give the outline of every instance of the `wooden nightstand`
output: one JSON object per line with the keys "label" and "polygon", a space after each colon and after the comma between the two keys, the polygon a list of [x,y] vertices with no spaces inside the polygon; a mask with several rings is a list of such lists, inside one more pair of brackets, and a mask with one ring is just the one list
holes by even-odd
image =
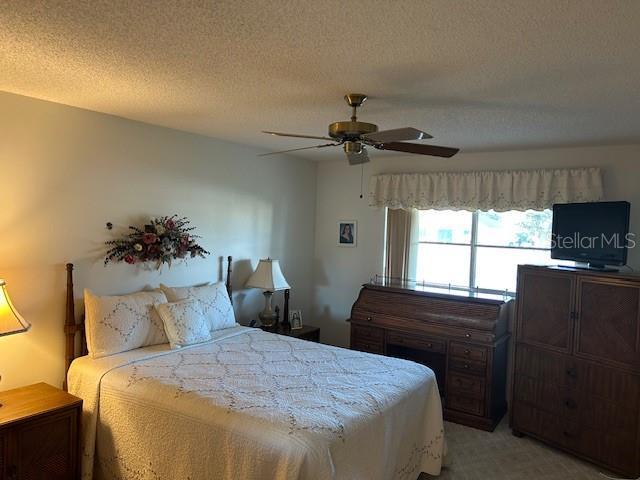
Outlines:
{"label": "wooden nightstand", "polygon": [[0,476],[0,480],[36,479],[41,480],[67,480],[79,478],[79,430],[82,407],[82,400],[61,390],[44,383],[38,383],[31,386],[0,392]]}
{"label": "wooden nightstand", "polygon": [[278,326],[274,328],[272,327],[259,327],[263,330],[269,332],[315,342],[319,342],[320,328],[308,325],[304,325],[301,329],[286,329],[279,323]]}

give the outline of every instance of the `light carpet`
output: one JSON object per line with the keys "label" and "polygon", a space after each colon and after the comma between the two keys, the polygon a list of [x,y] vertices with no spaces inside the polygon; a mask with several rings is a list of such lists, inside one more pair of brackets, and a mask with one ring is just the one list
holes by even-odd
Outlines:
{"label": "light carpet", "polygon": [[519,438],[513,436],[508,426],[508,419],[506,415],[494,432],[487,432],[448,422],[445,423],[445,433],[449,448],[448,467],[444,469],[439,477],[434,477],[424,474],[418,480],[436,479],[441,480],[591,480],[604,480],[621,477],[555,449],[527,437]]}

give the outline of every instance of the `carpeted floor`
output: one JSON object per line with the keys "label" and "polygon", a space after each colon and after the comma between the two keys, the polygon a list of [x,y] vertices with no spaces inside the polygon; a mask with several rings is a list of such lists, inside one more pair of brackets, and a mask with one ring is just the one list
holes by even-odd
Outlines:
{"label": "carpeted floor", "polygon": [[609,478],[621,478],[599,468],[529,438],[517,438],[511,435],[506,416],[495,431],[491,433],[447,422],[444,427],[449,449],[448,466],[438,478],[423,474],[419,480],[436,479],[441,480],[605,480]]}

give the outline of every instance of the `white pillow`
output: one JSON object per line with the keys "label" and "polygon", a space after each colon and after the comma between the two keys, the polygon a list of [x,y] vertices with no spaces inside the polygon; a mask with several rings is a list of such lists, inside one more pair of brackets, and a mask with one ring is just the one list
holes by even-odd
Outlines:
{"label": "white pillow", "polygon": [[161,284],[160,288],[165,294],[170,303],[189,298],[197,299],[201,304],[202,310],[208,321],[211,332],[218,330],[235,326],[236,324],[234,311],[227,292],[225,284],[222,281],[214,284],[190,287],[178,287],[174,288]]}
{"label": "white pillow", "polygon": [[88,351],[91,357],[98,358],[146,346],[164,343],[168,342],[161,319],[153,305],[167,302],[166,296],[162,291],[140,292],[128,295],[98,297],[86,288],[84,292],[85,304],[85,322]]}
{"label": "white pillow", "polygon": [[202,310],[201,302],[195,299],[188,299],[175,302],[156,305],[156,308],[164,324],[166,333],[172,348],[178,348],[189,345],[205,342],[211,340],[211,335],[208,320]]}

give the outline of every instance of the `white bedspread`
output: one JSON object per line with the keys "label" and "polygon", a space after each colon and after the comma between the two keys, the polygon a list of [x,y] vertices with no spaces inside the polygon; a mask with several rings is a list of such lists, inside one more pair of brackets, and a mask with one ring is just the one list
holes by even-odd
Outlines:
{"label": "white bedspread", "polygon": [[413,362],[328,346],[236,326],[219,332],[213,342],[171,351],[167,345],[148,347],[99,359],[79,358],[72,363],[68,378],[70,392],[84,399],[82,479],[184,479],[266,479],[346,479],[353,480],[400,479],[415,480],[421,471],[436,475],[440,472],[444,446],[441,403],[433,371]]}

